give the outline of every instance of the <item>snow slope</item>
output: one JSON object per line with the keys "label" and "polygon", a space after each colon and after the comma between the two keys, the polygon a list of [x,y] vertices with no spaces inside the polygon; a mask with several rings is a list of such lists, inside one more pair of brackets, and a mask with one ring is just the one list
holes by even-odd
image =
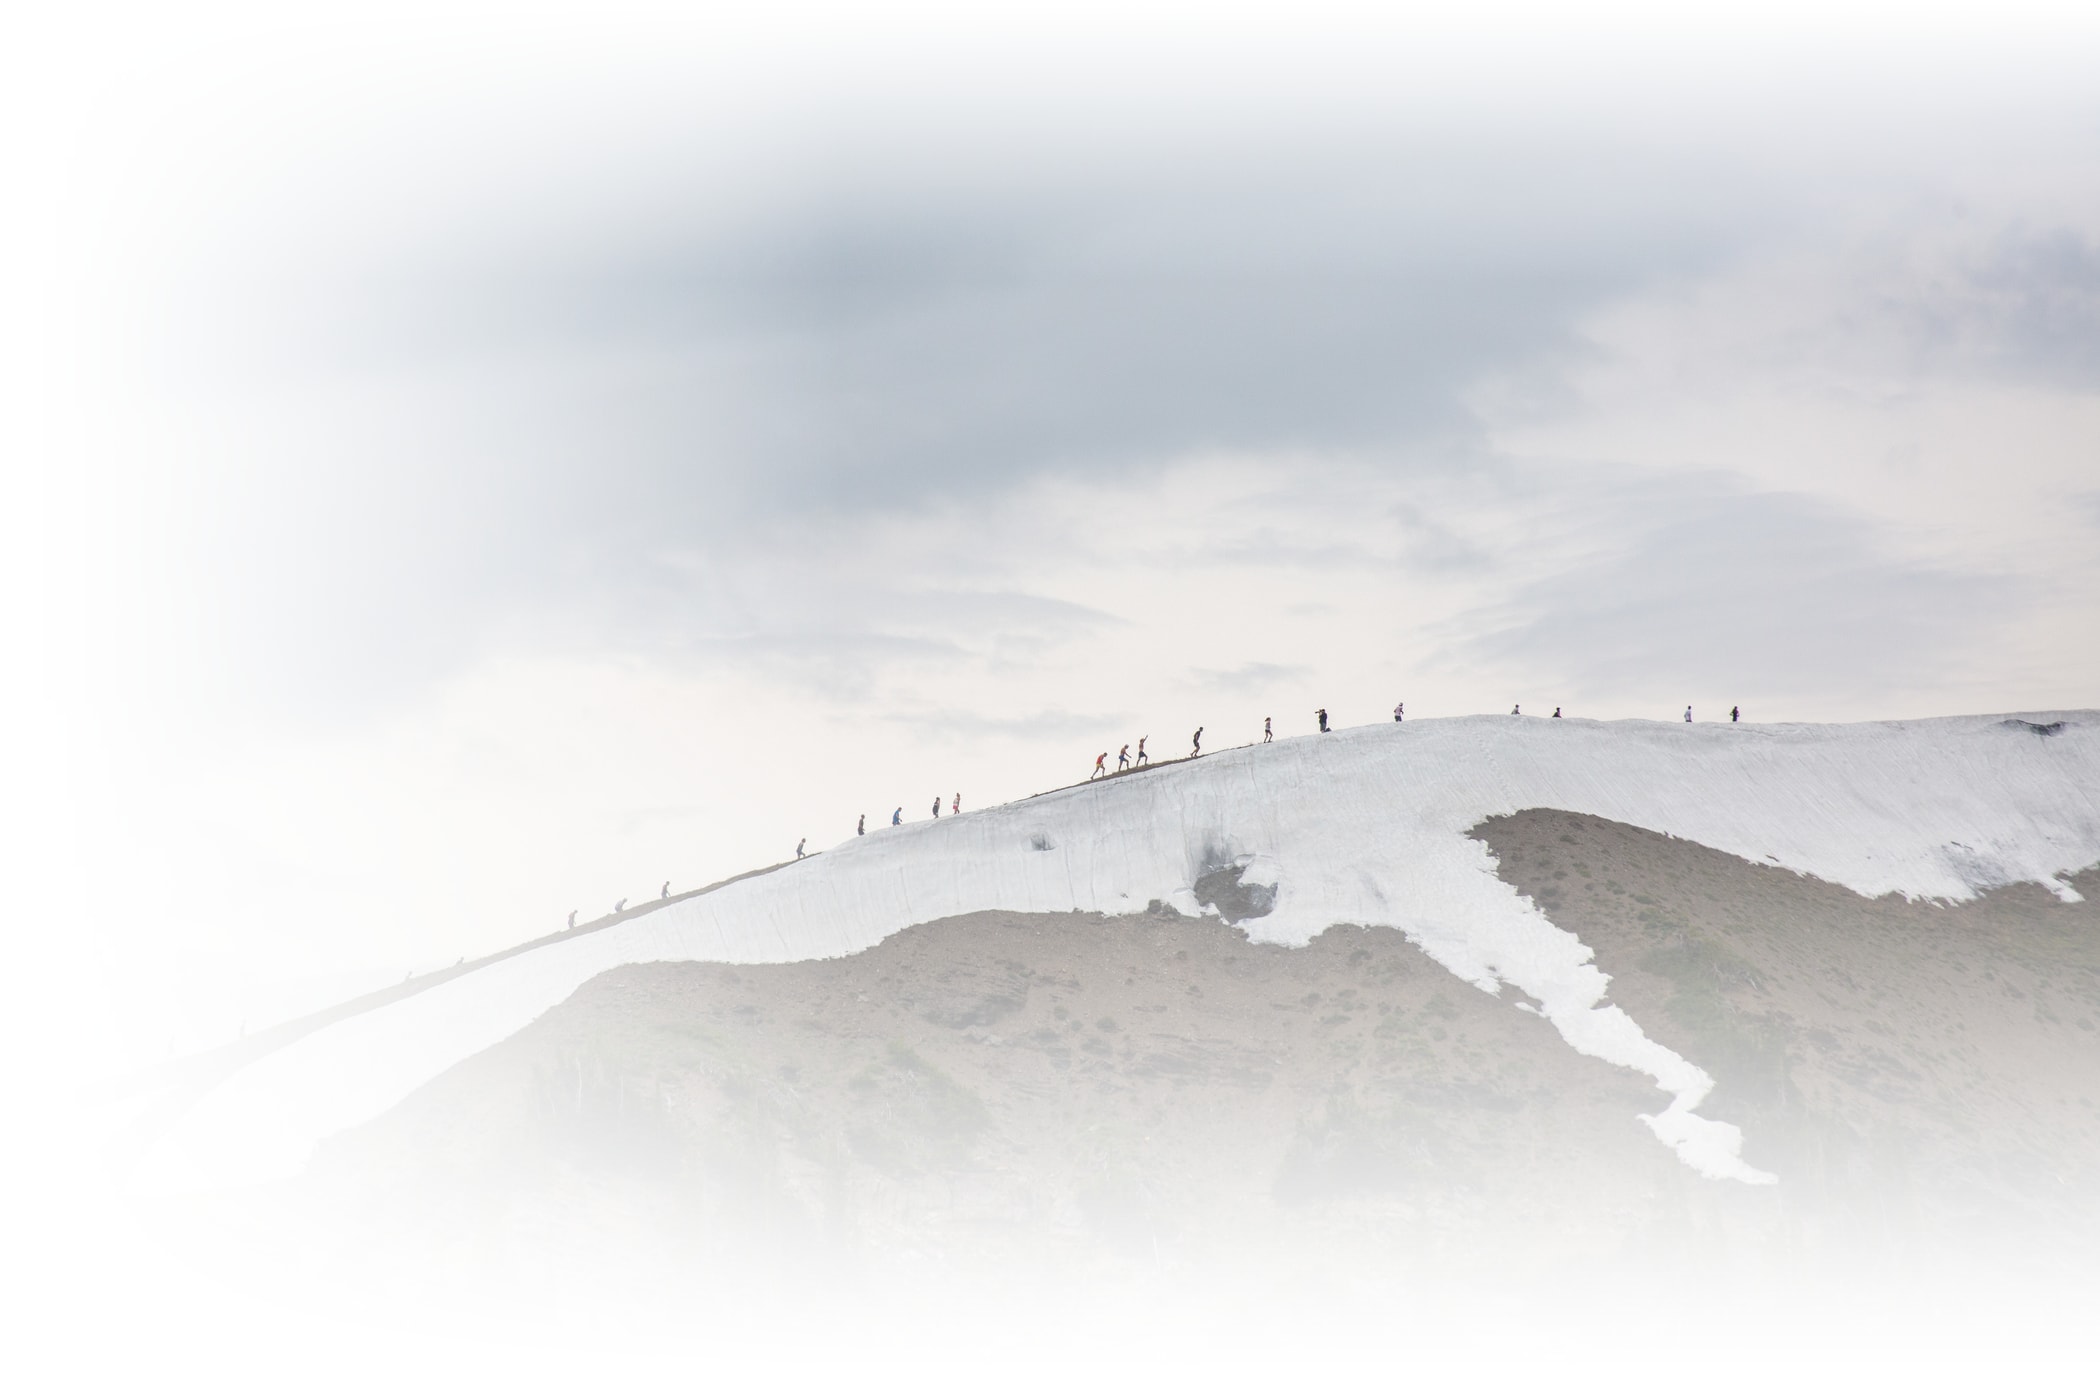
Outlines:
{"label": "snow slope", "polygon": [[1245,881],[1278,886],[1273,912],[1242,924],[1253,938],[1300,945],[1336,923],[1395,927],[1455,974],[1489,991],[1517,987],[1577,1050],[1651,1075],[1673,1103],[1646,1121],[1690,1166],[1710,1176],[1767,1182],[1735,1128],[1695,1113],[1713,1081],[1604,1000],[1608,984],[1583,945],[1498,879],[1491,854],[1464,834],[1485,817],[1539,806],[1603,816],[1843,884],[1862,894],[1965,900],[1995,886],[2033,880],[2076,900],[2059,876],[2100,862],[2100,712],[2025,716],[2063,727],[2047,736],[2014,718],[1978,717],[1848,725],[1765,726],[1487,717],[1416,721],[1279,741],[933,822],[879,830],[840,848],[602,931],[525,954],[318,1032],[241,1070],[203,1099],[141,1162],[142,1187],[175,1190],[269,1179],[298,1171],[318,1139],[376,1116],[452,1065],[516,1032],[601,970],[656,959],[775,962],[851,954],[911,925],[976,910],[1139,912],[1155,899],[1196,914],[1195,882],[1210,869],[1246,862]]}

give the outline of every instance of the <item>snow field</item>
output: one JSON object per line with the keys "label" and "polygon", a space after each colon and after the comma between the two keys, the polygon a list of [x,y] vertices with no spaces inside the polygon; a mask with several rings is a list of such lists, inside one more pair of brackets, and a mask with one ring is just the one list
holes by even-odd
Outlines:
{"label": "snow field", "polygon": [[2100,714],[2077,712],[2048,737],[2002,716],[1838,725],[1766,726],[1494,717],[1410,721],[1274,742],[932,822],[876,830],[839,848],[610,928],[525,954],[325,1029],[246,1067],[209,1093],[142,1161],[137,1180],[145,1189],[182,1191],[296,1174],[321,1138],[376,1117],[449,1067],[516,1032],[602,970],[647,961],[778,962],[853,954],[908,926],[977,910],[1136,912],[1158,899],[1190,915],[1203,910],[1193,886],[1207,871],[1244,862],[1247,882],[1277,885],[1274,911],[1242,925],[1252,938],[1300,946],[1334,924],[1396,927],[1444,967],[1490,993],[1517,987],[1575,1050],[1650,1075],[1672,1103],[1643,1121],[1691,1167],[1711,1177],[1768,1183],[1734,1127],[1696,1113],[1713,1080],[1607,1002],[1608,982],[1585,946],[1498,878],[1491,854],[1464,834],[1487,816],[1547,807],[1611,818],[1844,885],[1863,895],[1965,900],[2000,885],[2032,880],[2076,900],[2060,876],[2100,862]]}

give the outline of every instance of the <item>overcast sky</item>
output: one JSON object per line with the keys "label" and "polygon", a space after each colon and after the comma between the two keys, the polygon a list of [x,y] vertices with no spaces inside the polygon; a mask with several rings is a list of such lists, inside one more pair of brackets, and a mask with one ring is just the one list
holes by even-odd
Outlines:
{"label": "overcast sky", "polygon": [[64,714],[101,938],[140,1043],[222,1034],[228,1020],[521,940],[582,911],[722,877],[954,794],[984,806],[1084,776],[1095,753],[1147,735],[1156,753],[1310,727],[1315,705],[1347,724],[1492,710],[1616,717],[1842,720],[2095,704],[2100,668],[2100,54],[2093,28],[2003,7],[1922,27],[1899,11],[1667,25],[1658,14],[1591,14],[1579,28],[1516,8],[1409,27],[1308,7],[1282,26],[1224,27],[1206,11],[1081,11],[986,31],[957,12],[783,10],[760,28],[608,10],[528,21],[499,10],[381,7],[326,21],[204,11],[53,29],[10,76],[27,209],[10,232],[14,382],[30,385],[46,509],[33,541]]}

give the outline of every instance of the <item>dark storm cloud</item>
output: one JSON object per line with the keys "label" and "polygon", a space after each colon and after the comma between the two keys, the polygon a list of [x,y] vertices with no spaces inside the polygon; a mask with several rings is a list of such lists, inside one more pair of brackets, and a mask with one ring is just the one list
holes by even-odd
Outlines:
{"label": "dark storm cloud", "polygon": [[[1517,594],[1507,606],[1466,620],[1480,635],[1454,649],[1456,657],[1531,665],[1539,673],[1596,693],[1623,693],[1630,679],[1676,684],[1686,695],[1869,694],[1880,688],[1944,679],[2023,598],[2019,580],[1903,562],[1885,551],[1870,524],[1799,495],[1743,492],[1711,480],[1699,489],[1641,487],[1614,507],[1622,519],[1640,521],[1639,532]],[[1664,707],[1684,703],[1675,693],[1657,700]]]}

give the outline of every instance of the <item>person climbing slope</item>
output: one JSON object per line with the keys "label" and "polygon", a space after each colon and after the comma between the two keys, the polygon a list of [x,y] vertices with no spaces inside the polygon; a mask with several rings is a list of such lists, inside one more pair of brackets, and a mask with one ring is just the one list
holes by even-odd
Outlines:
{"label": "person climbing slope", "polygon": [[1263,740],[1264,743],[1272,742],[1273,738],[1272,721],[1272,717],[1265,717],[1264,723]]}
{"label": "person climbing slope", "polygon": [[1323,734],[1330,732],[1328,714],[1324,707],[1315,711],[1318,727],[1318,731]]}
{"label": "person climbing slope", "polygon": [[950,808],[950,815],[953,816],[959,814],[959,810],[960,796],[958,791],[953,797]]}
{"label": "person climbing slope", "polygon": [[805,855],[806,837],[799,840],[795,853],[795,859],[799,860],[803,859]]}
{"label": "person climbing slope", "polygon": [[1106,766],[1107,753],[1104,751],[1097,756],[1097,760],[1090,778],[1104,776],[1106,772]]}
{"label": "person climbing slope", "polygon": [[932,817],[937,820],[941,814],[941,802],[937,795],[932,802]]}
{"label": "person climbing slope", "polygon": [[1191,758],[1200,756],[1203,727],[1197,727],[1192,736],[1192,747]]}
{"label": "person climbing slope", "polygon": [[861,814],[857,823],[856,836],[865,836],[865,814]]}
{"label": "person climbing slope", "polygon": [[892,825],[897,826],[901,825],[901,806],[893,812]]}
{"label": "person climbing slope", "polygon": [[1130,767],[1131,762],[1130,751],[1130,745],[1126,743],[1121,748],[1118,757],[1117,771],[1121,772]]}
{"label": "person climbing slope", "polygon": [[1141,737],[1137,746],[1136,763],[1140,766],[1148,764],[1149,760],[1146,750],[1147,737]]}
{"label": "person climbing slope", "polygon": [[665,881],[660,889],[659,900],[668,899],[668,890],[669,882]]}

